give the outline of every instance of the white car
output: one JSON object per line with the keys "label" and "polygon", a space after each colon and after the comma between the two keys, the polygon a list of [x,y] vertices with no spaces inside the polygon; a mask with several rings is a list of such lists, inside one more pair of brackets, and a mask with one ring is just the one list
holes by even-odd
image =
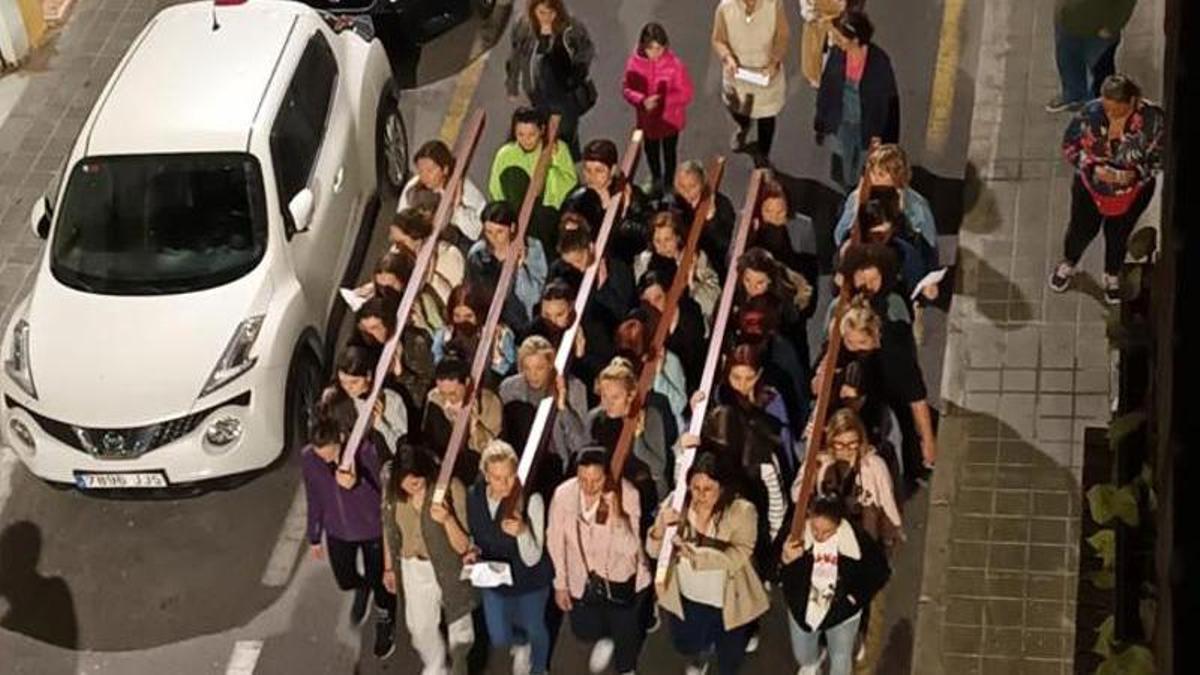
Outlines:
{"label": "white car", "polygon": [[383,193],[403,184],[408,149],[388,61],[380,44],[354,30],[333,31],[327,16],[300,3],[266,0],[237,4],[224,0],[180,5],[164,10],[150,21],[120,62],[87,119],[64,168],[61,183],[33,208],[33,228],[46,242],[30,293],[21,299],[3,333],[0,420],[6,443],[34,474],[49,482],[86,488],[161,488],[235,475],[238,483],[302,442],[344,310],[336,295],[340,284],[356,280]]}

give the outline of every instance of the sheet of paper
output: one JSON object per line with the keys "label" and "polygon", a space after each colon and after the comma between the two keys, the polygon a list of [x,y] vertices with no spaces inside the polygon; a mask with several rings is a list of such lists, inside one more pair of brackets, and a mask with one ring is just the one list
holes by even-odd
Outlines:
{"label": "sheet of paper", "polygon": [[483,561],[464,566],[459,580],[469,580],[472,585],[477,588],[495,588],[501,586],[511,586],[513,582],[511,568],[508,563],[492,561]]}
{"label": "sheet of paper", "polygon": [[738,68],[735,74],[735,78],[744,82],[763,87],[769,86],[770,78],[765,72],[743,68]]}
{"label": "sheet of paper", "polygon": [[946,275],[948,268],[943,267],[928,274],[918,282],[913,291],[910,300],[915,301],[925,288],[939,284]]}
{"label": "sheet of paper", "polygon": [[366,298],[358,295],[353,289],[341,288],[339,291],[341,297],[353,312],[357,312],[361,306],[365,303]]}

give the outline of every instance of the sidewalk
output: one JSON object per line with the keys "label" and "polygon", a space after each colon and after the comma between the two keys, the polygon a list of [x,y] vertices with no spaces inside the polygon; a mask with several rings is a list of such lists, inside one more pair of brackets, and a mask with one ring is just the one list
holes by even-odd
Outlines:
{"label": "sidewalk", "polygon": [[[968,208],[959,239],[959,276],[949,319],[949,338],[941,387],[946,407],[940,430],[941,454],[932,489],[921,600],[915,633],[913,674],[936,675],[942,673],[1073,674],[1074,610],[1079,552],[1080,480],[1084,428],[1107,425],[1113,388],[1113,362],[1105,336],[1106,306],[1099,286],[1103,242],[1097,240],[1085,255],[1075,287],[1060,296],[1046,289],[1046,278],[1060,257],[1069,204],[1070,168],[1062,161],[1059,146],[1068,116],[1046,114],[1041,108],[1059,89],[1053,60],[1052,17],[1054,3],[1035,0],[987,0],[969,152],[979,183],[968,182]],[[1118,54],[1118,68],[1134,76],[1154,99],[1161,89],[1162,0],[1141,0]],[[1159,210],[1152,204],[1141,225],[1156,226]]]}

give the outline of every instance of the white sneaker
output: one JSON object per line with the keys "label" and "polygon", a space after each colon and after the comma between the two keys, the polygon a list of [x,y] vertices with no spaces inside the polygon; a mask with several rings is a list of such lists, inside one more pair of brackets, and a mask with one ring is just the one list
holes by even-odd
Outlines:
{"label": "white sneaker", "polygon": [[685,675],[706,675],[709,663],[706,661],[698,664],[692,663],[688,664],[685,669]]}
{"label": "white sneaker", "polygon": [[859,640],[858,648],[855,656],[855,660],[858,664],[864,662],[867,656],[867,647],[865,638]]}
{"label": "white sneaker", "polygon": [[515,645],[510,650],[513,660],[512,671],[513,675],[530,675],[532,667],[531,658],[531,646],[527,644],[523,645]]}
{"label": "white sneaker", "polygon": [[819,661],[813,664],[800,666],[797,675],[817,675],[819,674],[821,662]]}
{"label": "white sneaker", "polygon": [[603,638],[596,642],[593,647],[589,660],[589,671],[594,674],[600,673],[606,670],[611,663],[615,647],[614,643],[611,639]]}
{"label": "white sneaker", "polygon": [[760,639],[758,635],[752,635],[748,641],[745,648],[745,653],[750,654],[756,652],[758,648],[760,643]]}

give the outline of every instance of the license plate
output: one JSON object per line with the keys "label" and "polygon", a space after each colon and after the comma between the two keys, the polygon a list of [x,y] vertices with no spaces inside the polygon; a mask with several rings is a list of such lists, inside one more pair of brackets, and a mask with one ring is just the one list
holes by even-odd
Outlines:
{"label": "license plate", "polygon": [[77,486],[82,489],[136,489],[165,488],[169,486],[164,472],[91,473],[76,472],[75,477]]}

